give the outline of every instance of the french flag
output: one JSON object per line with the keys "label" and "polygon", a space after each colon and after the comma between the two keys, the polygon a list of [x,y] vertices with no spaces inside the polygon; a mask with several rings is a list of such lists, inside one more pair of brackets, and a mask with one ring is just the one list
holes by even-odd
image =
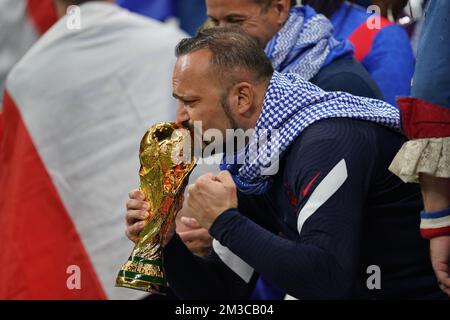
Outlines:
{"label": "french flag", "polygon": [[3,101],[3,115],[0,121],[0,299],[134,299],[143,297],[146,293],[114,287],[117,273],[134,246],[124,235],[124,214],[128,191],[138,186],[138,150],[140,140],[147,129],[156,122],[172,120],[175,112],[175,102],[171,97],[171,75],[175,59],[173,52],[175,44],[186,35],[174,27],[136,15],[107,2],[88,2],[81,5],[81,29],[71,31],[67,26],[67,16],[62,18],[48,30],[14,68],[8,76]]}

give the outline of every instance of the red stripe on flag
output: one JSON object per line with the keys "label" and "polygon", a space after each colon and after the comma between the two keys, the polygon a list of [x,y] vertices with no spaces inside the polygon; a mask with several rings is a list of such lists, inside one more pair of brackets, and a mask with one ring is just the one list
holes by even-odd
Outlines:
{"label": "red stripe on flag", "polygon": [[35,27],[40,35],[44,34],[58,19],[55,9],[51,0],[27,0],[27,11]]}
{"label": "red stripe on flag", "polygon": [[[18,109],[11,97],[5,92],[3,113],[4,129],[0,147],[0,289],[0,299],[107,299],[101,286],[85,249],[70,217],[61,200],[22,120]],[[81,271],[81,289],[68,290],[67,281],[70,275],[66,273],[69,265],[78,265]]]}

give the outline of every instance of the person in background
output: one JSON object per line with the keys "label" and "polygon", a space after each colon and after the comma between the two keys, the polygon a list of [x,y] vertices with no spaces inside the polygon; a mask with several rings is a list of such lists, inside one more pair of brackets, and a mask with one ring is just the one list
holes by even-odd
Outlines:
{"label": "person in background", "polygon": [[[173,56],[174,45],[187,35],[177,28],[132,13],[108,1],[54,0],[59,19],[33,46],[11,71],[7,77],[4,104],[3,132],[0,138],[0,253],[0,299],[129,299],[142,297],[146,293],[115,288],[115,279],[118,271],[132,249],[123,234],[121,210],[126,192],[138,184],[139,161],[138,156],[139,143],[147,128],[159,121],[170,121],[174,118],[176,105],[171,97],[171,74],[175,60]],[[79,286],[69,280],[77,275],[82,272]],[[70,5],[77,5],[80,9],[66,13]]]}
{"label": "person in background", "polygon": [[[405,30],[400,26],[390,21],[383,16],[379,17],[380,28],[374,28],[374,17],[372,12],[366,12],[366,8],[358,6],[354,3],[342,0],[303,0],[302,3],[312,6],[316,11],[325,15],[330,19],[334,27],[333,35],[339,40],[347,39],[355,46],[355,58],[362,63],[379,86],[387,102],[396,105],[396,96],[409,96],[415,61],[409,38]],[[395,4],[395,15],[398,15],[399,8],[403,8],[407,1],[383,1],[383,9]]]}
{"label": "person in background", "polygon": [[419,43],[416,69],[414,75],[411,97],[405,97],[398,99],[401,110],[403,131],[410,140],[404,144],[390,166],[390,170],[406,182],[420,183],[423,196],[425,209],[421,214],[421,232],[423,237],[430,240],[431,261],[441,289],[450,296],[450,29],[448,25],[448,20],[450,16],[450,2],[445,0],[430,0],[428,6]]}
{"label": "person in background", "polygon": [[343,91],[360,96],[382,99],[382,95],[375,83],[365,69],[352,57],[353,51],[349,41],[337,41],[332,34],[333,27],[329,20],[315,12],[312,7],[299,5],[293,0],[206,0],[207,14],[214,26],[238,25],[248,34],[258,41],[276,70],[283,73],[292,72],[300,75],[307,80],[327,91]]}

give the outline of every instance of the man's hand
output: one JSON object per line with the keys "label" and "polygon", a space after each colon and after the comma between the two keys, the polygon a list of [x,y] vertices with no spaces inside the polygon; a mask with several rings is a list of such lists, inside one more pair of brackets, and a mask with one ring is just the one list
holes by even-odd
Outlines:
{"label": "man's hand", "polygon": [[[147,209],[149,208],[149,204],[145,200],[145,195],[141,191],[137,190],[132,190],[129,194],[129,199],[126,205],[127,210],[126,217],[126,223],[127,227],[125,233],[128,238],[132,241],[136,243],[139,239],[139,234],[144,228],[147,223],[146,219],[150,218]],[[170,228],[168,232],[167,236],[164,240],[163,247],[170,241],[173,236],[175,232],[175,223]]]}
{"label": "man's hand", "polygon": [[177,232],[182,240],[191,252],[196,255],[201,256],[206,256],[212,246],[212,238],[208,231],[200,226],[198,222],[194,218],[186,217],[182,216],[179,220],[177,218]]}
{"label": "man's hand", "polygon": [[450,236],[441,236],[430,239],[430,252],[432,264],[440,287],[446,294],[450,296]]}
{"label": "man's hand", "polygon": [[236,208],[238,203],[235,184],[231,176],[228,171],[223,171],[216,176],[210,173],[202,176],[193,184],[188,187],[188,197],[187,202],[194,218],[198,221],[199,225],[208,230],[216,218],[226,210],[230,208]]}
{"label": "man's hand", "polygon": [[[194,218],[180,217],[182,219],[177,219],[177,226],[178,232],[181,238],[190,251],[195,254],[201,256],[205,256],[212,245],[212,239],[207,230],[201,227]],[[143,230],[147,222],[149,215],[147,211],[148,205],[142,192],[138,190],[132,190],[129,194],[129,199],[126,205],[127,210],[126,217],[126,236],[132,241],[136,243],[138,241],[140,232]],[[164,245],[171,239],[174,232],[175,225],[174,225],[167,238]],[[183,208],[184,213],[190,213],[190,211]]]}
{"label": "man's hand", "polygon": [[145,219],[149,217],[147,210],[149,208],[149,204],[145,200],[145,195],[140,191],[136,189],[128,193],[129,199],[126,204],[127,211],[126,214],[126,229],[125,233],[128,238],[132,241],[136,243],[138,241],[140,232],[144,229],[146,223]]}

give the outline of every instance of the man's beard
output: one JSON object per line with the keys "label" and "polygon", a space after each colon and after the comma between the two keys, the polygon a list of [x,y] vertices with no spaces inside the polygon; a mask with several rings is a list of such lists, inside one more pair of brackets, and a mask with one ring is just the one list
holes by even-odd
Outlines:
{"label": "man's beard", "polygon": [[[229,105],[227,97],[228,97],[228,92],[225,92],[221,97],[219,103],[220,106],[223,110],[226,117],[229,122],[229,125],[227,129],[236,130],[239,128],[235,120],[232,115],[230,105]],[[223,153],[226,149],[226,144],[229,143],[233,143],[233,141],[227,141],[226,138],[227,136],[225,131],[224,134],[222,147],[222,151]],[[202,139],[203,146],[203,150],[209,145],[219,142],[214,140],[210,141],[206,141]],[[212,150],[217,151],[217,147]],[[234,145],[236,146],[235,142]]]}
{"label": "man's beard", "polygon": [[[236,122],[232,116],[229,103],[228,104],[227,97],[227,93],[224,93],[221,97],[221,98],[219,103],[225,114],[230,124],[231,128],[228,128],[234,130],[238,129],[237,123]],[[181,123],[186,128],[192,133],[194,133],[194,125],[187,120]]]}
{"label": "man's beard", "polygon": [[227,94],[223,94],[220,100],[220,104],[230,124],[231,128],[228,129],[230,129],[237,130],[238,128],[237,124],[233,117],[232,116],[229,103],[227,98],[228,94],[226,93]]}
{"label": "man's beard", "polygon": [[[207,146],[217,143],[216,139],[208,140],[204,140],[204,135],[203,128],[194,126],[194,124],[189,121],[186,121],[181,124],[190,131],[194,139],[195,152],[197,155],[199,151],[203,156],[203,152]],[[239,128],[237,124],[232,115],[230,106],[228,102],[228,92],[226,92],[221,96],[218,107],[220,106],[224,111],[225,116],[229,122],[229,125],[227,129],[236,130]],[[226,132],[223,132],[223,142],[222,147],[223,153],[226,149],[226,144],[231,142],[235,146],[238,144],[233,141],[227,141],[226,138],[227,137]],[[217,146],[211,150],[215,151],[211,154],[215,154],[220,147]]]}

